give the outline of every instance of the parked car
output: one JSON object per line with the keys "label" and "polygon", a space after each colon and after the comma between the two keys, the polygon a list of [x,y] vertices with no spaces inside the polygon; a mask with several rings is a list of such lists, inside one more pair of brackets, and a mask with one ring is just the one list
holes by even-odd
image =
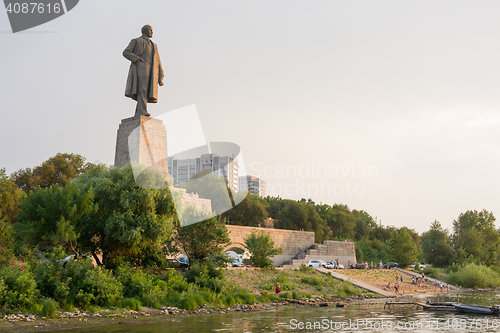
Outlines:
{"label": "parked car", "polygon": [[396,267],[397,268],[399,268],[399,265],[395,262],[390,262],[388,267],[388,264],[384,264],[383,267],[384,269],[388,269]]}
{"label": "parked car", "polygon": [[327,263],[322,260],[309,260],[307,264],[308,267],[325,267],[323,266]]}
{"label": "parked car", "polygon": [[342,264],[338,264],[337,267],[335,266],[334,262],[333,262],[329,261],[331,262],[326,262],[325,268],[332,269],[344,269],[344,266]]}
{"label": "parked car", "polygon": [[324,266],[323,264],[323,266],[328,269],[333,269],[334,267],[334,263],[332,262],[326,262]]}
{"label": "parked car", "polygon": [[182,262],[177,259],[167,259],[167,260],[169,267],[173,268],[188,269],[189,267],[189,263]]}
{"label": "parked car", "polygon": [[[425,267],[426,266],[419,263],[418,266],[419,269],[424,269]],[[411,269],[415,269],[417,267],[416,264],[413,264],[408,267]]]}
{"label": "parked car", "polygon": [[233,267],[245,267],[245,264],[243,264],[243,256],[233,251],[228,251],[224,253],[228,258],[233,259],[233,261],[230,265]]}

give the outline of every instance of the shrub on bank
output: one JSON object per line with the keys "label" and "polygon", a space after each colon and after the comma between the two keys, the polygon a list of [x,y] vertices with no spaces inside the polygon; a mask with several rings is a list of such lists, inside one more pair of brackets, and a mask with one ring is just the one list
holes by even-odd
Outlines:
{"label": "shrub on bank", "polygon": [[142,305],[140,301],[134,298],[124,298],[121,303],[121,306],[129,310],[140,311],[142,311]]}
{"label": "shrub on bank", "polygon": [[19,267],[11,266],[6,266],[0,270],[0,309],[10,308],[13,309],[28,309],[36,303],[38,298],[39,292],[37,289],[37,284],[35,279],[28,267],[23,270]]}
{"label": "shrub on bank", "polygon": [[291,296],[288,292],[284,292],[279,294],[279,298],[288,299],[292,298],[291,297]]}
{"label": "shrub on bank", "polygon": [[447,277],[447,282],[453,285],[457,285],[468,288],[492,288],[500,286],[500,275],[496,272],[490,268],[484,265],[478,265],[472,263],[459,267],[457,271],[451,272]]}
{"label": "shrub on bank", "polygon": [[88,306],[95,304],[100,306],[107,305],[112,305],[122,298],[122,285],[117,279],[113,277],[110,271],[103,268],[94,268],[90,260],[76,261],[68,261],[64,266],[56,260],[48,262],[41,262],[37,264],[34,270],[34,275],[38,283],[38,288],[43,296],[55,299],[64,305]]}
{"label": "shrub on bank", "polygon": [[250,293],[245,291],[246,292],[240,292],[235,295],[235,298],[237,303],[246,304],[252,304],[256,302],[256,299],[254,295]]}
{"label": "shrub on bank", "polygon": [[43,307],[41,311],[41,314],[42,316],[51,318],[55,316],[57,308],[57,302],[51,299],[48,299],[44,301],[42,305]]}

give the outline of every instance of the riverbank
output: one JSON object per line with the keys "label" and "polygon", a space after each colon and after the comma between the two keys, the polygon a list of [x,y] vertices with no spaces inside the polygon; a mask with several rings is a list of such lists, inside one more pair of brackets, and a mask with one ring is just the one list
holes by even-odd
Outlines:
{"label": "riverbank", "polygon": [[[175,307],[162,307],[158,309],[143,307],[141,311],[118,309],[113,307],[106,309],[100,309],[95,312],[88,312],[81,310],[69,312],[58,311],[54,318],[47,318],[39,315],[25,314],[20,313],[5,315],[0,319],[0,331],[11,332],[27,332],[61,330],[65,330],[77,328],[85,328],[118,324],[124,325],[133,324],[149,324],[161,321],[174,321],[184,318],[194,316],[201,316],[223,314],[231,312],[250,312],[274,310],[280,307],[289,306],[324,307],[336,307],[337,302],[332,302],[332,299],[317,298],[315,299],[307,299],[297,300],[283,299],[269,303],[253,304],[236,304],[233,306],[218,308],[207,306],[200,307],[195,310],[186,310]],[[362,295],[343,298],[342,304],[348,304],[349,301],[361,301],[376,298]]]}
{"label": "riverbank", "polygon": [[[142,311],[128,310],[116,307],[101,308],[96,306],[88,311],[81,309],[70,311],[57,310],[53,318],[44,317],[38,314],[32,314],[10,309],[0,316],[0,330],[21,329],[45,330],[74,325],[106,325],[117,321],[121,322],[142,320],[154,318],[173,317],[179,315],[222,314],[229,311],[248,311],[267,310],[293,302],[297,305],[316,306],[332,306],[337,302],[353,300],[361,300],[379,296],[370,294],[348,283],[337,280],[326,274],[322,274],[315,269],[305,267],[301,269],[293,270],[263,270],[247,268],[234,270],[230,269],[224,271],[224,280],[232,290],[239,290],[255,296],[249,304],[245,304],[235,295],[236,301],[240,303],[229,306],[211,306],[206,304],[193,310],[181,309],[179,305],[175,306],[142,307]],[[281,290],[278,298],[275,293],[276,282],[280,284]]]}
{"label": "riverbank", "polygon": [[[51,318],[12,310],[0,316],[0,331],[42,331],[80,327],[102,326],[120,323],[124,325],[161,320],[174,320],[180,316],[198,316],[218,314],[223,314],[229,312],[250,312],[271,310],[281,306],[335,307],[336,303],[351,304],[379,298],[382,303],[386,298],[358,289],[348,282],[342,282],[311,268],[288,270],[275,269],[267,270],[262,270],[250,268],[226,269],[224,275],[228,282],[241,290],[245,290],[255,296],[256,301],[249,304],[235,304],[231,306],[217,307],[205,305],[192,310],[186,310],[175,306],[143,307],[141,311],[128,310],[116,307],[102,308],[96,307],[89,311],[81,309],[73,311],[57,311],[55,317]],[[392,270],[342,270],[337,272],[379,287],[387,281],[395,281],[397,272]],[[422,287],[413,293],[407,285],[412,283],[404,276],[402,285],[407,288],[406,297],[418,296],[418,294],[427,294],[440,292],[434,288]],[[262,302],[262,296],[267,294],[275,297],[274,288],[276,282],[280,283],[281,287],[280,298],[270,302]],[[476,291],[490,291],[486,289]]]}

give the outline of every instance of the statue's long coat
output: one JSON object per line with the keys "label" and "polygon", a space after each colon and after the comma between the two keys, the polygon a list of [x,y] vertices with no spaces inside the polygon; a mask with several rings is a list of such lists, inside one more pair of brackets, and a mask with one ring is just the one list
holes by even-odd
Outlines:
{"label": "statue's long coat", "polygon": [[[138,82],[137,75],[137,68],[136,64],[142,53],[146,45],[147,40],[143,37],[139,37],[132,40],[123,52],[123,56],[132,62],[129,71],[126,85],[125,96],[137,100],[137,86]],[[162,81],[164,75],[159,56],[157,45],[152,42],[153,48],[153,60],[148,92],[148,103],[156,103],[158,96],[158,85],[159,83],[163,84]]]}

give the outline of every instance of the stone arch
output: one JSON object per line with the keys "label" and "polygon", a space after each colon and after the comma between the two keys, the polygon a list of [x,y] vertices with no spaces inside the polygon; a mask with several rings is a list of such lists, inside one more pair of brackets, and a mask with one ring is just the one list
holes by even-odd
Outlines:
{"label": "stone arch", "polygon": [[239,252],[234,250],[236,249],[240,251],[243,250],[243,252],[247,251],[247,249],[245,245],[241,243],[237,242],[232,242],[232,244],[226,247],[223,252],[230,251],[234,251],[238,253]]}

